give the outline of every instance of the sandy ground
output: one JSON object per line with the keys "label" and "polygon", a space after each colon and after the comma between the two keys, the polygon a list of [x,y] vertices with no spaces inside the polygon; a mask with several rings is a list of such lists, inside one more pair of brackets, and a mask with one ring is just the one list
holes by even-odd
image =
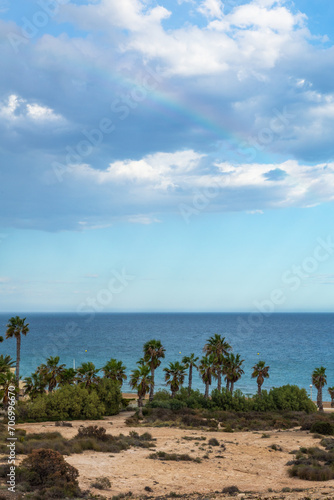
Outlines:
{"label": "sandy ground", "polygon": [[[286,463],[294,457],[288,453],[302,446],[314,446],[318,443],[309,433],[296,430],[268,432],[270,438],[262,438],[262,432],[229,433],[161,428],[138,427],[137,432],[150,432],[156,440],[156,450],[170,452],[185,453],[202,459],[202,463],[172,462],[162,462],[146,458],[152,451],[145,449],[132,449],[113,455],[94,452],[86,452],[65,458],[68,462],[80,471],[79,481],[81,489],[88,489],[95,479],[102,476],[108,477],[112,485],[109,491],[91,490],[97,494],[102,494],[109,499],[114,495],[132,491],[134,496],[146,495],[151,496],[168,495],[172,492],[179,494],[201,493],[206,495],[216,492],[221,492],[224,487],[236,485],[243,494],[238,496],[243,498],[334,499],[334,480],[324,483],[310,482],[288,477]],[[125,419],[132,413],[124,412],[119,415],[94,422],[73,421],[73,427],[55,427],[54,423],[32,424],[23,424],[19,426],[29,432],[59,431],[67,438],[74,437],[80,425],[103,425],[110,434],[117,435],[121,433],[126,435],[133,429],[125,426]],[[219,447],[209,447],[204,440],[197,446],[194,441],[183,440],[182,436],[206,436],[207,440],[213,437],[226,446],[225,452]],[[309,490],[301,492],[279,493],[284,488]],[[279,445],[283,451],[275,451],[270,448],[273,443]],[[152,492],[145,491],[145,487],[151,488]],[[202,458],[207,453],[210,459]],[[276,493],[269,493],[270,488]]]}

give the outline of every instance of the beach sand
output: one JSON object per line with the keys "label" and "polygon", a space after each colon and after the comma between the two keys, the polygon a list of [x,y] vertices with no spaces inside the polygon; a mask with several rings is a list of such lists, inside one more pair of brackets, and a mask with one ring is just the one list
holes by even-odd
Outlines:
{"label": "beach sand", "polygon": [[[139,432],[150,432],[156,440],[156,450],[169,452],[184,453],[203,459],[201,463],[187,462],[163,462],[147,458],[152,451],[145,449],[132,449],[113,455],[107,453],[87,452],[66,457],[67,462],[79,469],[79,481],[81,489],[88,489],[93,481],[100,476],[108,477],[112,485],[110,490],[104,491],[92,489],[94,493],[103,495],[110,500],[115,495],[132,491],[134,497],[146,495],[152,497],[168,495],[172,492],[188,495],[198,493],[206,496],[216,492],[215,498],[231,498],[227,495],[221,495],[223,488],[234,485],[243,493],[239,498],[261,498],[312,499],[327,498],[334,499],[334,480],[326,482],[311,482],[289,477],[286,463],[294,458],[289,452],[303,446],[317,446],[318,442],[307,432],[298,430],[278,431],[268,431],[269,438],[262,438],[262,432],[239,432],[233,433],[196,431],[162,427],[158,428],[142,427],[132,428],[126,426],[125,421],[132,413],[124,412],[118,415],[106,418],[102,421],[73,421],[73,427],[55,427],[55,423],[23,424],[17,426],[29,432],[49,432],[57,430],[65,437],[70,438],[74,436],[81,425],[103,425],[110,434],[117,435],[121,433],[127,435],[132,430]],[[226,451],[217,446],[210,449],[203,440],[198,447],[191,441],[183,440],[184,436],[205,436],[208,440],[213,437],[226,446]],[[282,488],[309,490],[282,493]],[[270,448],[272,444],[279,445],[283,451],[275,451]],[[152,492],[145,491],[145,487],[151,488]],[[209,459],[202,458],[207,454]],[[267,492],[271,488],[274,492]]]}

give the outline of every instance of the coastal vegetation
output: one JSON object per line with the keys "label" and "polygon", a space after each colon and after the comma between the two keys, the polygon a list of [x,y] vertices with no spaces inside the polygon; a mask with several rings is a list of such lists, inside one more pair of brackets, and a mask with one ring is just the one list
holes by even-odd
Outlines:
{"label": "coastal vegetation", "polygon": [[[235,389],[235,385],[245,373],[243,366],[244,362],[239,353],[234,353],[232,347],[225,337],[216,333],[208,338],[203,348],[204,355],[201,359],[193,353],[183,357],[181,362],[177,361],[171,362],[163,369],[166,386],[170,388],[170,393],[160,390],[155,396],[155,375],[165,357],[166,350],[160,339],[152,339],[143,344],[143,356],[137,363],[137,367],[130,372],[129,386],[138,393],[138,419],[144,418],[144,412],[160,408],[168,410],[179,410],[183,408],[227,411],[232,412],[273,412],[290,411],[310,413],[317,410],[305,391],[293,385],[263,390],[264,381],[269,378],[269,365],[262,359],[253,366],[251,376],[257,382],[257,394],[247,397]],[[52,420],[57,421],[79,419],[97,419],[118,413],[122,407],[122,385],[127,378],[126,367],[120,359],[112,358],[102,367],[96,367],[92,361],[83,362],[77,369],[71,368],[62,363],[59,356],[49,356],[30,376],[25,378],[20,400],[17,407],[17,414],[20,421],[33,421]],[[19,395],[20,335],[26,335],[29,330],[26,318],[11,317],[7,325],[6,338],[16,337],[17,343],[17,357],[15,361],[5,354],[0,355],[0,394],[5,410],[7,405],[9,387],[14,386]],[[324,366],[315,369],[312,375],[312,381],[317,390],[317,405],[319,410],[323,412],[322,391],[327,381]],[[197,369],[205,387],[204,394],[197,390],[192,389],[193,370]],[[331,386],[328,391],[331,396],[333,406],[334,390]],[[144,400],[149,394],[149,402],[144,409]],[[212,389],[213,381],[217,381],[216,387]],[[188,376],[187,388],[183,386]],[[15,378],[11,371],[16,368]],[[226,385],[222,387],[223,378]]]}

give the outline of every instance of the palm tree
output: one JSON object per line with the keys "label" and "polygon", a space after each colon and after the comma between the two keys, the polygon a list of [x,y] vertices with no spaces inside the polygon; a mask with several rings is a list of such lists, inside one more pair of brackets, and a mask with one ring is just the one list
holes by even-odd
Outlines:
{"label": "palm tree", "polygon": [[76,381],[77,371],[73,368],[65,368],[61,373],[61,375],[59,383],[60,386],[69,385],[73,385]]}
{"label": "palm tree", "polygon": [[200,360],[199,371],[202,379],[205,384],[205,398],[209,398],[209,386],[211,385],[212,381],[212,377],[216,377],[216,367],[214,354],[209,356],[205,356]]}
{"label": "palm tree", "polygon": [[317,368],[313,371],[312,376],[312,382],[317,389],[317,404],[319,411],[323,411],[322,393],[322,389],[327,382],[327,378],[325,373],[327,369],[322,366],[319,368]]}
{"label": "palm tree", "polygon": [[44,376],[38,371],[37,371],[33,373],[32,373],[30,377],[26,377],[24,380],[25,384],[24,391],[24,395],[28,395],[32,400],[36,398],[39,395],[44,394],[47,386],[47,382]]}
{"label": "palm tree", "polygon": [[233,353],[229,353],[229,354],[226,359],[226,378],[230,383],[230,390],[231,394],[233,393],[234,385],[241,377],[244,372],[244,371],[241,367],[244,361],[240,359],[240,354],[238,354],[234,355]]}
{"label": "palm tree", "polygon": [[151,374],[151,382],[150,389],[149,400],[152,401],[154,396],[155,374],[156,368],[160,366],[161,362],[161,358],[165,358],[165,349],[162,345],[160,340],[152,339],[145,343],[143,347],[144,355],[144,361],[150,366]]}
{"label": "palm tree", "polygon": [[269,374],[268,372],[270,367],[269,366],[265,366],[265,361],[259,361],[253,368],[252,378],[257,378],[258,390],[258,395],[261,396],[261,388],[263,384],[265,378],[269,378]]}
{"label": "palm tree", "polygon": [[6,335],[6,339],[14,337],[16,338],[16,346],[17,350],[16,359],[16,376],[17,384],[19,384],[19,377],[20,361],[21,339],[21,334],[26,336],[29,331],[29,324],[25,324],[26,317],[22,319],[18,316],[10,318],[8,325],[7,326]]}
{"label": "palm tree", "polygon": [[[5,409],[8,405],[9,396],[9,392],[13,392],[17,395],[19,390],[18,387],[16,377],[14,374],[9,371],[5,372],[0,374],[0,398]],[[16,389],[13,391],[11,389],[13,385]]]}
{"label": "palm tree", "polygon": [[9,355],[5,355],[1,354],[0,357],[0,374],[9,372],[11,368],[15,367],[15,362]]}
{"label": "palm tree", "polygon": [[123,382],[123,381],[127,379],[127,377],[125,373],[126,368],[123,364],[122,361],[116,361],[118,360],[111,358],[107,363],[102,369],[104,372],[104,376],[111,379],[119,382],[120,386],[122,386]]}
{"label": "palm tree", "polygon": [[48,392],[52,392],[56,388],[57,384],[61,381],[62,373],[66,365],[64,364],[59,365],[59,360],[60,360],[59,356],[54,357],[50,356],[52,357],[47,358],[47,364],[42,364],[39,368],[40,374],[45,377],[45,379],[48,383]]}
{"label": "palm tree", "polygon": [[100,370],[95,367],[94,363],[90,362],[85,362],[81,364],[81,365],[77,370],[77,377],[76,377],[78,382],[84,384],[86,388],[87,387],[91,386],[92,384],[96,384],[99,380],[100,379],[97,374]]}
{"label": "palm tree", "polygon": [[186,367],[177,361],[174,363],[170,363],[168,368],[164,368],[165,373],[165,380],[170,387],[171,388],[172,398],[174,398],[176,393],[178,392],[184,381],[185,375]]}
{"label": "palm tree", "polygon": [[140,361],[136,364],[138,364],[138,368],[132,371],[130,381],[130,387],[137,390],[138,400],[139,418],[143,418],[143,414],[142,410],[143,404],[143,400],[148,392],[149,393],[152,383],[151,369],[150,366]]}
{"label": "palm tree", "polygon": [[189,395],[190,395],[192,387],[192,379],[193,367],[198,368],[197,364],[196,364],[199,358],[195,356],[194,352],[189,356],[185,356],[183,357],[182,362],[187,370],[187,368],[189,368],[189,372],[188,379],[189,379],[188,390]]}
{"label": "palm tree", "polygon": [[330,387],[329,386],[328,391],[329,392],[331,399],[331,407],[334,408],[334,386]]}
{"label": "palm tree", "polygon": [[225,338],[218,334],[214,334],[214,336],[210,337],[204,347],[202,351],[208,355],[214,355],[214,363],[216,367],[216,371],[218,382],[218,390],[221,391],[221,381],[225,357],[232,348],[225,339]]}

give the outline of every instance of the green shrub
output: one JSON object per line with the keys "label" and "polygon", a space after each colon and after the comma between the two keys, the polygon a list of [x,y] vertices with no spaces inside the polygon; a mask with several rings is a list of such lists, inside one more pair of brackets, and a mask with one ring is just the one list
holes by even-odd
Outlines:
{"label": "green shrub", "polygon": [[119,413],[122,403],[122,395],[119,383],[118,383],[113,380],[105,378],[102,378],[96,386],[94,385],[91,390],[97,393],[97,395],[100,401],[104,406],[104,414],[108,416],[115,415]]}
{"label": "green shrub", "polygon": [[334,426],[329,422],[321,421],[317,421],[319,422],[314,422],[311,427],[310,430],[311,433],[316,433],[322,435],[333,435],[334,433]]}
{"label": "green shrub", "polygon": [[[78,470],[66,462],[61,454],[55,451],[47,449],[41,449],[35,450],[24,459],[20,468],[19,475],[19,482],[24,481],[30,485],[34,489],[42,490],[45,498],[63,498],[67,497],[80,496],[80,491],[77,479],[79,475]],[[50,487],[51,491],[47,491]]]}
{"label": "green shrub", "polygon": [[111,483],[109,479],[106,477],[99,477],[101,478],[97,478],[91,485],[91,487],[102,490],[106,490],[110,488],[111,487]]}
{"label": "green shrub", "polygon": [[17,409],[17,415],[18,421],[33,421],[37,422],[49,420],[54,421],[74,420],[85,419],[101,419],[105,414],[105,406],[99,399],[97,392],[89,390],[78,385],[73,386],[67,385],[49,394],[41,395],[32,401],[24,402],[19,402]]}

